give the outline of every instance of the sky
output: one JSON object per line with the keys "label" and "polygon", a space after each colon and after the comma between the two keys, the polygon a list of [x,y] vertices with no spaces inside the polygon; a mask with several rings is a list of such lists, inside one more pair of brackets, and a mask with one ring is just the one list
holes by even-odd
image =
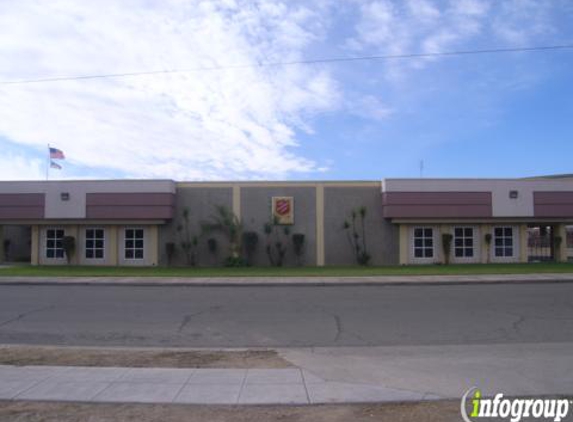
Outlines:
{"label": "sky", "polygon": [[[564,45],[573,45],[573,3],[569,0],[244,0],[102,0],[95,2],[80,0],[0,0],[0,180],[45,180],[48,144],[65,152],[61,170],[51,169],[49,179],[161,178],[179,180],[376,180],[395,177],[517,177],[573,173],[573,49],[325,62],[321,59],[419,54]],[[151,73],[119,77],[76,78],[142,72]],[[56,81],[30,82],[55,77]]]}

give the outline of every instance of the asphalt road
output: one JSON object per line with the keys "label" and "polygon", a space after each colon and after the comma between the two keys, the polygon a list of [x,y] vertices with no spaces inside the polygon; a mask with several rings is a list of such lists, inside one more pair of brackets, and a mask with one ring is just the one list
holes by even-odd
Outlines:
{"label": "asphalt road", "polygon": [[0,343],[119,346],[257,347],[448,345],[462,344],[543,343],[573,341],[573,283],[424,286],[252,287],[197,287],[55,286],[0,286]]}

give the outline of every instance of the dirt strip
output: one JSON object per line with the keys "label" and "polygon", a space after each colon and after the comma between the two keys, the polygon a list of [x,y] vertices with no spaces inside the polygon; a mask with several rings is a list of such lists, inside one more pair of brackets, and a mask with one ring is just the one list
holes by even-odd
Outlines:
{"label": "dirt strip", "polygon": [[370,405],[325,405],[303,406],[221,406],[127,404],[123,405],[103,404],[85,404],[30,402],[0,402],[0,421],[21,422],[139,422],[251,422],[255,421],[306,422],[370,422],[374,421],[407,422],[417,421],[430,422],[460,422],[459,401],[442,401],[440,402],[405,403]]}
{"label": "dirt strip", "polygon": [[273,350],[216,351],[177,350],[101,348],[50,347],[43,346],[0,346],[0,365],[20,365],[85,366],[118,367],[154,367],[187,368],[284,368],[292,366],[289,362],[283,359]]}

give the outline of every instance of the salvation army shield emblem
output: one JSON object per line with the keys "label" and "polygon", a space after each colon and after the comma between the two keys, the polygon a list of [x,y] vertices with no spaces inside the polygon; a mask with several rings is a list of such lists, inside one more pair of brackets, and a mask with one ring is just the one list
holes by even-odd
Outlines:
{"label": "salvation army shield emblem", "polygon": [[272,197],[272,211],[273,217],[277,224],[288,225],[294,223],[293,202],[293,197]]}

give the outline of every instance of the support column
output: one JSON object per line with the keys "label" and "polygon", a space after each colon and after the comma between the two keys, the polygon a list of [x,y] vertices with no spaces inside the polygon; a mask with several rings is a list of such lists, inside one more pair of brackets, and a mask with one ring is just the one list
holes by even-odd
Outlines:
{"label": "support column", "polygon": [[324,199],[324,184],[317,184],[316,189],[316,266],[325,266],[325,239],[324,220],[325,216]]}
{"label": "support column", "polygon": [[31,228],[31,265],[39,265],[39,258],[40,230],[38,225],[32,225]]}
{"label": "support column", "polygon": [[[440,224],[438,232],[438,237],[435,241],[434,250],[438,258],[438,262],[445,264],[446,260],[443,248],[443,234],[452,234],[453,229],[451,225],[447,224]],[[452,240],[450,247],[450,251],[449,262],[451,265],[454,252],[454,245]]]}
{"label": "support column", "polygon": [[405,265],[409,264],[409,258],[408,254],[409,248],[409,226],[402,224],[399,227],[399,265]]}
{"label": "support column", "polygon": [[4,227],[2,226],[0,226],[0,263],[3,263],[5,259],[4,237]]}
{"label": "support column", "polygon": [[[480,237],[479,240],[479,244],[481,245],[480,252],[480,261],[482,264],[491,263],[491,253],[492,253],[491,249],[493,246],[493,227],[489,224],[484,224],[479,227],[478,232]],[[487,243],[485,239],[487,233],[491,236],[491,241],[489,245]]]}
{"label": "support column", "polygon": [[567,262],[567,241],[566,224],[558,224],[554,226],[554,235],[559,237],[562,239],[558,247],[556,244],[555,250],[555,254],[556,254],[555,258],[556,262]]}
{"label": "support column", "polygon": [[[69,265],[78,265],[79,260],[79,256],[81,252],[80,247],[79,230],[78,226],[74,225],[75,226],[65,226],[65,236],[72,236],[75,240],[75,250],[73,255],[69,261]],[[66,259],[67,261],[67,256]]]}
{"label": "support column", "polygon": [[158,225],[154,225],[149,227],[149,238],[150,242],[149,249],[150,253],[149,258],[149,265],[154,266],[158,265],[159,252],[158,231]]}
{"label": "support column", "polygon": [[232,210],[235,215],[238,219],[240,222],[241,220],[241,187],[235,184],[232,188]]}
{"label": "support column", "polygon": [[519,239],[518,237],[519,245],[519,262],[524,263],[528,263],[528,237],[527,224],[521,224],[519,227]]}
{"label": "support column", "polygon": [[118,266],[118,226],[110,226],[108,230],[109,236],[109,244],[108,248],[109,254],[109,260],[108,262],[110,266]]}

